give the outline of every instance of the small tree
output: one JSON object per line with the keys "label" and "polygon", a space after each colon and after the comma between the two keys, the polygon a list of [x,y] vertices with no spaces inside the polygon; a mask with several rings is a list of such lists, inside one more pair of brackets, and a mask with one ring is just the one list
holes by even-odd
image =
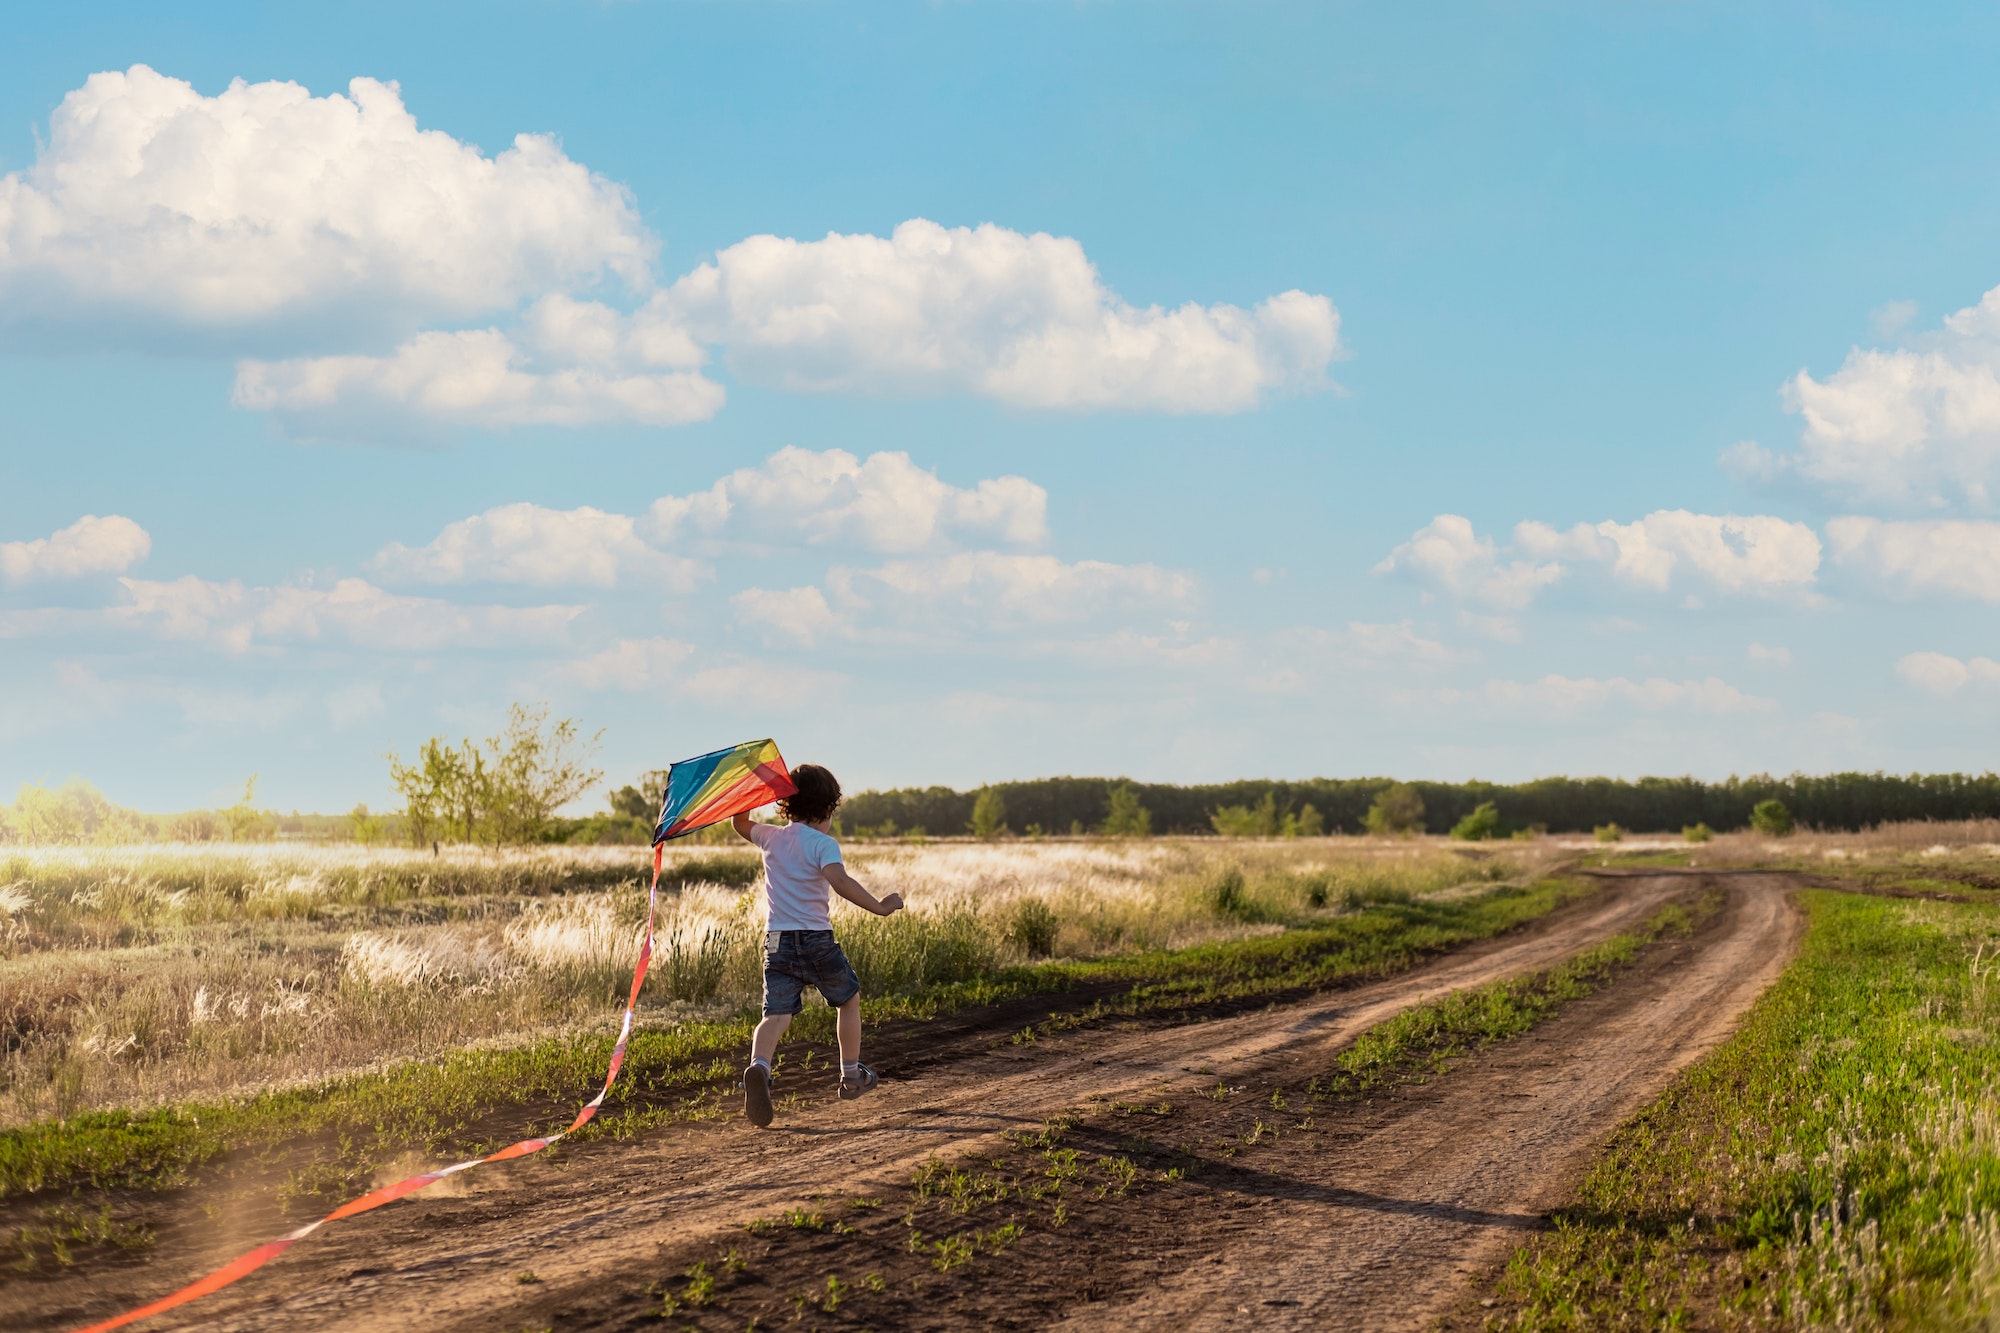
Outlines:
{"label": "small tree", "polygon": [[662,806],[668,770],[650,770],[640,775],[636,781],[609,794],[608,801],[610,812],[650,822],[656,820]]}
{"label": "small tree", "polygon": [[464,841],[525,842],[538,836],[559,808],[601,781],[602,773],[586,763],[600,742],[602,731],[585,739],[575,718],[549,722],[547,705],[510,705],[506,728],[481,746],[467,739],[452,747],[440,736],[425,741],[413,765],[389,755],[391,780],[403,797],[412,839],[417,845],[441,837]]}
{"label": "small tree", "polygon": [[1324,825],[1322,815],[1309,803],[1305,803],[1296,815],[1287,814],[1282,831],[1285,837],[1318,837],[1324,834]]}
{"label": "small tree", "polygon": [[1107,835],[1117,837],[1145,837],[1151,834],[1152,823],[1150,811],[1142,804],[1136,790],[1130,782],[1122,782],[1109,790],[1107,816],[1099,831]]}
{"label": "small tree", "polygon": [[371,815],[366,803],[358,803],[348,815],[354,842],[366,845],[380,841],[383,831],[381,820]]}
{"label": "small tree", "polygon": [[1713,835],[1713,830],[1703,821],[1683,828],[1683,836],[1685,841],[1692,844],[1708,842]]}
{"label": "small tree", "polygon": [[548,704],[527,705],[511,704],[505,730],[489,740],[491,781],[489,837],[494,841],[523,842],[535,840],[560,808],[597,784],[604,775],[587,763],[601,743],[602,730],[585,739],[575,718],[550,721]]}
{"label": "small tree", "polygon": [[272,812],[259,809],[254,802],[258,775],[253,774],[246,781],[242,797],[238,801],[221,812],[228,826],[231,842],[268,841],[275,834],[276,818]]}
{"label": "small tree", "polygon": [[1755,830],[1768,836],[1777,837],[1787,836],[1794,831],[1793,817],[1785,805],[1776,799],[1767,799],[1756,804],[1751,813],[1751,825]]}
{"label": "small tree", "polygon": [[1238,806],[1224,807],[1210,813],[1211,824],[1220,835],[1236,837],[1267,837],[1280,835],[1284,826],[1277,810],[1275,792],[1268,790],[1255,807]]}
{"label": "small tree", "polygon": [[1421,794],[1412,784],[1400,783],[1378,792],[1364,818],[1364,825],[1372,833],[1380,835],[1406,835],[1422,832],[1425,809]]}
{"label": "small tree", "polygon": [[1451,830],[1449,835],[1452,839],[1477,841],[1494,839],[1507,836],[1507,830],[1494,802],[1483,802],[1478,805],[1474,811],[1459,821]]}
{"label": "small tree", "polygon": [[1007,832],[1006,813],[1004,798],[997,788],[983,787],[977,792],[970,822],[970,829],[974,836],[983,839],[991,839]]}

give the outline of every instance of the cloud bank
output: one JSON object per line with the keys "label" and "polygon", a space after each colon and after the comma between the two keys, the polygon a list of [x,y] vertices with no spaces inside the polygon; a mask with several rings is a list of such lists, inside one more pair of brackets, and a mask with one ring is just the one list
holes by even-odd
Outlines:
{"label": "cloud bank", "polygon": [[1722,592],[1769,595],[1810,589],[1820,565],[1822,544],[1811,526],[1770,516],[1707,515],[1681,510],[1657,510],[1632,523],[1580,523],[1564,531],[1534,520],[1517,524],[1508,549],[1479,534],[1462,515],[1440,514],[1376,565],[1375,573],[1401,573],[1432,585],[1454,597],[1500,611],[1519,611],[1578,565],[1602,567],[1618,582],[1660,593],[1687,581]]}
{"label": "cloud bank", "polygon": [[1230,304],[1136,305],[1109,289],[1076,238],[910,218],[885,236],[831,233],[815,241],[760,234],[726,247],[669,284],[654,269],[656,246],[627,191],[568,157],[552,136],[523,133],[496,156],[416,122],[395,84],[357,77],[343,94],[316,97],[294,82],[233,83],[213,97],[143,65],[95,74],[62,100],[33,166],[0,177],[0,330],[42,345],[53,334],[181,352],[202,349],[239,356],[232,402],[277,417],[296,433],[382,437],[391,425],[427,429],[684,425],[713,417],[727,394],[703,368],[718,354],[742,381],[789,391],[899,397],[970,396],[1034,410],[1239,413],[1279,395],[1320,389],[1340,348],[1340,315],[1328,297],[1289,289],[1246,308]]}

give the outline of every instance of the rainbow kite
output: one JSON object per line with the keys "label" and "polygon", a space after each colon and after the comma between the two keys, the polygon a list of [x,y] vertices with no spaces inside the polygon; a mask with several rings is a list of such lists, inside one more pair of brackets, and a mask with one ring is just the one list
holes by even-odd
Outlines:
{"label": "rainbow kite", "polygon": [[660,816],[652,839],[655,845],[772,803],[797,791],[774,740],[763,738],[670,765]]}

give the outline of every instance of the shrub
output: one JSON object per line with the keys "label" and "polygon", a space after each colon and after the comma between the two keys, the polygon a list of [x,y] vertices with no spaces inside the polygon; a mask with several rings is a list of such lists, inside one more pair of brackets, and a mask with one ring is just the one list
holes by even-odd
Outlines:
{"label": "shrub", "polygon": [[1597,826],[1593,829],[1593,834],[1596,840],[1601,843],[1615,843],[1622,840],[1626,831],[1615,822]]}
{"label": "shrub", "polygon": [[1206,896],[1211,909],[1217,916],[1241,918],[1248,914],[1250,907],[1245,891],[1245,880],[1240,868],[1231,866],[1209,885]]}
{"label": "shrub", "polygon": [[1507,832],[1496,805],[1491,802],[1482,802],[1472,812],[1457,823],[1450,832],[1450,837],[1457,840],[1482,841],[1506,836]]}
{"label": "shrub", "polygon": [[1713,830],[1703,821],[1683,828],[1683,836],[1685,841],[1689,843],[1704,843],[1710,840],[1713,835]]}
{"label": "shrub", "polygon": [[1267,791],[1257,806],[1226,806],[1211,812],[1210,823],[1217,833],[1230,837],[1262,837],[1275,836],[1281,832],[1282,826],[1277,810],[1275,794]]}
{"label": "shrub", "polygon": [[1795,830],[1793,817],[1785,805],[1776,799],[1767,799],[1756,804],[1751,815],[1751,826],[1758,832],[1775,837],[1785,837]]}
{"label": "shrub", "polygon": [[1017,903],[1006,931],[1009,942],[1031,958],[1052,957],[1060,925],[1060,918],[1054,909],[1040,898],[1024,898]]}

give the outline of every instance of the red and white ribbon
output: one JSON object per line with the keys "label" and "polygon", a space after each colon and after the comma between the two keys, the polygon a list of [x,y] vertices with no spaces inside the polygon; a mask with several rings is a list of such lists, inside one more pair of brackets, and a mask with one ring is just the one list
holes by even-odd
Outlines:
{"label": "red and white ribbon", "polygon": [[323,1226],[382,1207],[448,1177],[488,1163],[510,1160],[533,1154],[579,1130],[597,1114],[619,1074],[633,1028],[636,1003],[651,960],[663,847],[657,843],[653,849],[653,873],[645,934],[639,952],[627,1005],[604,1085],[564,1131],[548,1136],[523,1140],[485,1156],[460,1162],[414,1176],[356,1198],[320,1219],[262,1245],[168,1296],[82,1329],[76,1333],[95,1333],[118,1328],[201,1298],[240,1280]]}

